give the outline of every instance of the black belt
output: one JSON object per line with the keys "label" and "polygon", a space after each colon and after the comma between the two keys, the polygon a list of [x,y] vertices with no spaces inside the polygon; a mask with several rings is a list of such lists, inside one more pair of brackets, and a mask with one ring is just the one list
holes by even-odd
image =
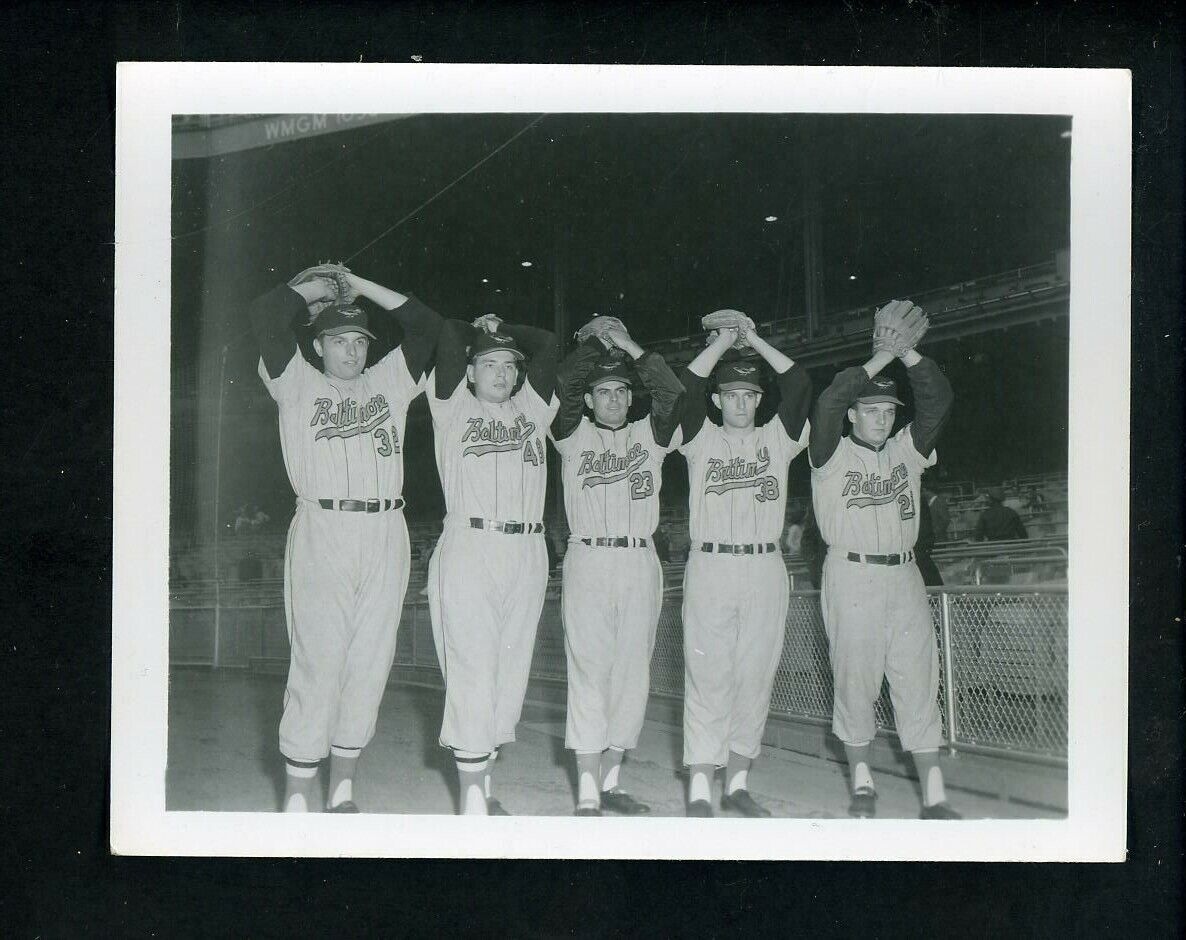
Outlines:
{"label": "black belt", "polygon": [[402,509],[406,503],[402,497],[394,499],[375,499],[367,500],[345,499],[318,499],[317,502],[321,508],[325,509],[342,511],[375,513],[385,511]]}
{"label": "black belt", "polygon": [[577,539],[583,544],[587,546],[608,547],[638,547],[645,548],[650,544],[646,538],[626,537],[592,537]]}
{"label": "black belt", "polygon": [[775,543],[740,544],[731,544],[709,543],[701,543],[700,551],[708,553],[733,554],[759,554],[775,552],[779,550]]}
{"label": "black belt", "polygon": [[903,554],[861,554],[853,552],[847,552],[847,560],[855,562],[891,566],[905,565],[914,559],[914,551]]}
{"label": "black belt", "polygon": [[472,517],[468,520],[470,527],[474,528],[500,532],[504,534],[529,534],[542,533],[545,525],[541,522],[532,523],[516,522],[504,522]]}

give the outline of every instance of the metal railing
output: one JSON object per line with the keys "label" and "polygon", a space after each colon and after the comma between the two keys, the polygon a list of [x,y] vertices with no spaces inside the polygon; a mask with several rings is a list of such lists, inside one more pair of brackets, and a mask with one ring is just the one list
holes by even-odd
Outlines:
{"label": "metal railing", "polygon": [[[952,749],[987,752],[1064,763],[1067,755],[1067,594],[1065,588],[1006,589],[963,587],[930,590],[929,597],[941,663],[939,701],[945,738]],[[282,598],[277,597],[275,582],[218,590],[212,583],[171,593],[170,654],[171,663],[246,667],[257,661],[286,662],[289,654]],[[791,594],[784,645],[771,700],[771,715],[825,724],[831,721],[833,683],[817,591],[796,591]],[[662,605],[651,669],[651,695],[677,699],[683,696],[684,668],[681,614],[682,591],[670,582]],[[440,676],[426,600],[410,589],[400,625],[395,663],[428,670]],[[531,672],[536,681],[565,682],[566,666],[558,586],[554,581],[549,589],[538,631]],[[894,719],[886,687],[874,708],[878,724],[885,733],[894,733]]]}

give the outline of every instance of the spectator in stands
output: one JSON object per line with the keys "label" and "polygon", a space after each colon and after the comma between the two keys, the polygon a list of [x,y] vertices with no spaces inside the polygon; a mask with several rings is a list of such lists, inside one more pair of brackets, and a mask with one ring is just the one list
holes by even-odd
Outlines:
{"label": "spectator in stands", "polygon": [[260,531],[270,521],[270,517],[257,506],[253,504],[250,519],[250,523],[252,531]]}
{"label": "spectator in stands", "polygon": [[806,513],[801,507],[795,507],[788,513],[788,523],[784,535],[784,548],[788,556],[798,556],[801,552],[801,545],[804,532],[804,521]]}
{"label": "spectator in stands", "polygon": [[1003,497],[1000,488],[992,487],[985,490],[985,495],[988,505],[979,518],[973,536],[974,541],[992,541],[1026,539],[1028,534],[1017,513],[1003,504]]}
{"label": "spectator in stands", "polygon": [[1031,485],[1028,489],[1025,508],[1030,512],[1034,514],[1038,514],[1046,511],[1046,501],[1039,488],[1035,485]]}
{"label": "spectator in stands", "polygon": [[929,511],[930,522],[933,535],[933,543],[945,542],[949,538],[950,515],[945,496],[924,486],[921,490],[921,496],[922,502]]}
{"label": "spectator in stands", "polygon": [[248,511],[248,507],[245,503],[236,510],[236,517],[234,521],[234,532],[236,536],[245,534],[250,530],[251,524],[251,517]]}
{"label": "spectator in stands", "polygon": [[1006,508],[1012,510],[1019,517],[1025,510],[1025,505],[1020,495],[1016,486],[1009,488],[1002,504]]}

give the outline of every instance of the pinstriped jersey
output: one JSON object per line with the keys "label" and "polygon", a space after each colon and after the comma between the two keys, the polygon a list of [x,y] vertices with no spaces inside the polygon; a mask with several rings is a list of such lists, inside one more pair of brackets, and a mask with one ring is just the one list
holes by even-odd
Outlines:
{"label": "pinstriped jersey", "polygon": [[779,417],[743,436],[732,437],[706,417],[703,425],[690,441],[678,447],[688,460],[689,488],[689,535],[693,545],[702,542],[741,544],[780,541],[784,523],[788,469],[791,461],[807,447],[811,425],[805,420],[798,440],[791,439]]}
{"label": "pinstriped jersey", "polygon": [[[542,520],[547,478],[545,439],[546,430],[557,409],[558,401],[545,402],[528,381],[506,402],[495,404],[477,399],[463,378],[447,400],[428,395],[434,430],[435,456],[446,503],[447,519],[476,517],[500,521],[537,522]],[[429,380],[435,388],[435,371]]]}
{"label": "pinstriped jersey", "polygon": [[644,417],[615,430],[600,426],[585,416],[571,435],[554,442],[561,457],[565,506],[570,532],[575,536],[613,537],[622,536],[651,538],[659,521],[659,495],[662,479],[662,464],[668,450],[656,442],[650,417]]}
{"label": "pinstriped jersey", "polygon": [[402,445],[409,404],[425,387],[411,377],[401,349],[397,348],[352,380],[342,380],[316,370],[296,351],[279,377],[271,378],[261,357],[258,366],[259,375],[278,406],[281,443],[286,470],[296,495],[308,498],[394,498],[402,495],[403,471]]}
{"label": "pinstriped jersey", "polygon": [[902,554],[914,547],[918,533],[918,504],[922,470],[936,464],[937,453],[934,449],[926,458],[916,450],[909,424],[892,437],[878,450],[854,440],[851,436],[842,437],[833,454],[821,468],[812,468],[813,506],[822,537],[827,544],[840,550],[871,554]]}

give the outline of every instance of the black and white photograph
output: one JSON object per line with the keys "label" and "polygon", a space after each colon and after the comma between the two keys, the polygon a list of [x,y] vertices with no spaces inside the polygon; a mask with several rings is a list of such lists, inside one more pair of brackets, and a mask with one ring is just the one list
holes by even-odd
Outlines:
{"label": "black and white photograph", "polygon": [[121,854],[830,859],[1113,860],[1124,858],[1127,610],[1129,78],[1109,71],[616,67],[121,64],[117,113],[115,540],[112,732],[112,846]]}

